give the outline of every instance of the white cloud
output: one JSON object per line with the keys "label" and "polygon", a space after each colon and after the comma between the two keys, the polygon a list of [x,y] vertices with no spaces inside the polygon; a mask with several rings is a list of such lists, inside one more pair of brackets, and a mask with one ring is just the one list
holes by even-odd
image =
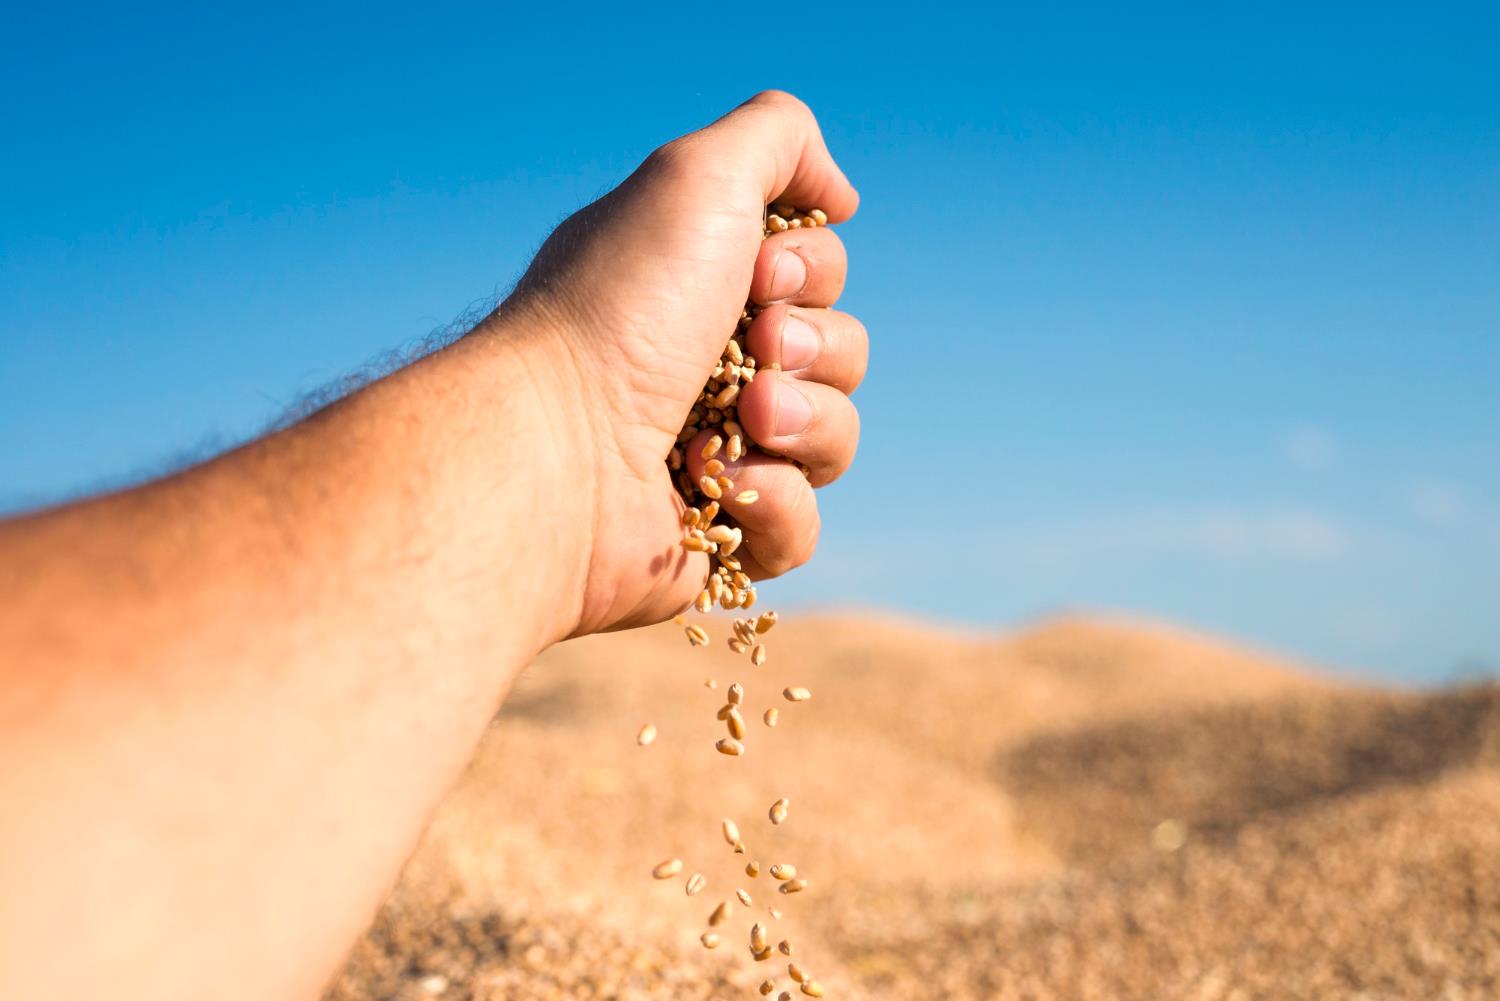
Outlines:
{"label": "white cloud", "polygon": [[1433,526],[1450,526],[1464,520],[1469,511],[1469,506],[1463,491],[1455,484],[1434,480],[1426,480],[1411,484],[1407,491],[1408,508],[1418,520]]}
{"label": "white cloud", "polygon": [[1040,525],[1022,526],[1004,532],[995,541],[1012,555],[1038,567],[1052,568],[1121,555],[1177,555],[1236,561],[1266,559],[1298,562],[1322,562],[1336,559],[1352,549],[1351,531],[1340,519],[1321,512],[1294,508],[1254,509],[1223,506],[1215,507],[1129,511]]}
{"label": "white cloud", "polygon": [[1333,462],[1337,449],[1334,439],[1326,429],[1313,425],[1303,425],[1289,431],[1282,440],[1281,449],[1283,457],[1292,465],[1300,469],[1317,472],[1327,469]]}

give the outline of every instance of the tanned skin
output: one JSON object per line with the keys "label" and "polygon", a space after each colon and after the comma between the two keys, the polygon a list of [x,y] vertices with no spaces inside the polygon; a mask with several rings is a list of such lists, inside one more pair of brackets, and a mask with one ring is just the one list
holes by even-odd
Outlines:
{"label": "tanned skin", "polygon": [[[509,300],[465,337],[291,426],[188,470],[132,489],[0,522],[0,991],[24,999],[315,999],[367,922],[519,671],[545,647],[573,636],[658,622],[685,608],[703,584],[708,558],[680,550],[679,502],[663,460],[748,298],[767,305],[748,337],[763,373],[740,394],[740,421],[771,453],[730,465],[737,486],[760,493],[754,507],[725,506],[747,530],[742,561],[755,579],[782,574],[810,557],[819,531],[813,489],[839,476],[853,457],[859,422],[849,396],[865,371],[867,335],[855,318],[831,308],[845,283],[845,250],[831,229],[792,230],[762,241],[762,206],[774,199],[824,209],[835,224],[854,214],[858,196],[829,155],[810,110],[789,95],[769,91],[655,153],[617,189],[571,218],[549,239]],[[788,459],[811,466],[810,482]]]}

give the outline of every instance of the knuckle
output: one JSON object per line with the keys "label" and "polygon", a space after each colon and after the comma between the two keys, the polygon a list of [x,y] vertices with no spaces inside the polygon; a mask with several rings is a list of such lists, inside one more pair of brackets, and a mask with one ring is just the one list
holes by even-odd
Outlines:
{"label": "knuckle", "polygon": [[848,413],[846,426],[840,428],[837,436],[831,436],[821,462],[815,467],[814,486],[821,487],[838,480],[852,465],[857,450],[860,433],[860,420],[857,408],[845,397]]}
{"label": "knuckle", "polygon": [[754,95],[747,104],[752,107],[763,108],[774,113],[788,116],[800,120],[800,127],[810,130],[817,130],[816,117],[811,108],[802,100],[789,92],[778,89],[766,89]]}
{"label": "knuckle", "polygon": [[780,576],[808,562],[813,555],[820,532],[820,519],[812,492],[805,484],[797,488],[797,493],[782,502],[784,506],[778,508],[774,527],[763,537],[762,546],[755,554],[764,569],[773,576]]}
{"label": "knuckle", "polygon": [[643,166],[647,172],[670,177],[694,173],[701,167],[702,155],[702,144],[692,136],[684,136],[660,146],[648,156]]}
{"label": "knuckle", "polygon": [[867,372],[869,357],[869,334],[864,324],[858,320],[850,317],[848,353],[849,358],[851,391],[861,383]]}
{"label": "knuckle", "polygon": [[775,88],[768,88],[757,93],[751,98],[749,103],[790,110],[810,111],[805,103],[787,91]]}
{"label": "knuckle", "polygon": [[821,533],[821,524],[819,514],[814,509],[801,538],[791,554],[792,568],[799,567],[809,562],[814,556]]}

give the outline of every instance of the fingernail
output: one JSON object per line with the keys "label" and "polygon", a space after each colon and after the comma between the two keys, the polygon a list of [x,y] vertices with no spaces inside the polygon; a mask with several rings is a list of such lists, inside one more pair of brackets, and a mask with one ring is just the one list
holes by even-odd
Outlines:
{"label": "fingernail", "polygon": [[801,392],[786,378],[778,377],[776,385],[776,407],[773,425],[774,433],[778,436],[796,435],[808,427],[813,416],[813,407],[810,399]]}
{"label": "fingernail", "polygon": [[774,301],[788,298],[794,296],[802,291],[807,281],[807,269],[806,264],[799,254],[790,249],[783,249],[775,262],[770,284],[769,299]]}
{"label": "fingernail", "polygon": [[819,352],[819,340],[815,328],[804,320],[789,314],[782,323],[779,359],[784,370],[804,369],[815,361]]}

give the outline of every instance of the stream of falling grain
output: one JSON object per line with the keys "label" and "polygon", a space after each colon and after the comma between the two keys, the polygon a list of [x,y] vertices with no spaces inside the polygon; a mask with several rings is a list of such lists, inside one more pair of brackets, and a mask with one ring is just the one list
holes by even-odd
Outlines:
{"label": "stream of falling grain", "polygon": [[[705,615],[717,606],[725,610],[750,610],[757,601],[757,590],[736,554],[745,537],[732,512],[757,503],[760,495],[753,489],[737,490],[726,463],[734,463],[759,448],[738,420],[738,400],[742,387],[751,383],[761,369],[746,345],[746,336],[761,308],[748,302],[716,365],[692,407],[666,462],[684,504],[682,549],[708,554],[710,567],[707,580],[692,606]],[[769,610],[754,617],[735,617],[726,645],[756,668],[763,666],[770,655],[762,637],[778,623],[777,613]],[[742,710],[748,690],[737,680],[727,690],[727,702],[716,714],[729,733],[714,744],[718,753],[738,759],[746,753],[748,732]],[[827,225],[827,215],[817,208],[802,212],[780,203],[768,206],[762,238],[779,232]],[[781,895],[800,893],[810,885],[791,862],[771,864],[769,871]],[[772,955],[769,927],[756,920],[748,930],[748,948],[754,962],[768,961]],[[792,962],[787,972],[805,997],[824,997],[824,987]],[[708,646],[712,640],[704,626],[676,617],[692,647]],[[736,823],[727,817],[720,826],[725,841],[737,855],[747,850]],[[729,922],[734,909],[727,899],[718,903],[706,921],[711,930]],[[789,819],[789,800],[782,796],[767,811],[773,826],[778,827]],[[688,468],[693,464],[685,448],[706,431],[712,432],[696,454],[703,471],[695,478]],[[682,860],[671,859],[652,870],[657,879],[672,878],[683,870]],[[781,694],[786,701],[797,704],[812,698],[807,688],[789,686]],[[707,879],[695,870],[684,885],[689,897],[705,889]],[[699,938],[704,948],[715,949],[723,942],[720,932],[706,929]],[[648,723],[639,731],[638,744],[647,746],[656,738],[656,728]],[[761,719],[769,729],[777,725],[780,710],[773,706],[765,708]],[[735,898],[746,910],[752,908],[752,895],[743,888],[734,891]],[[763,997],[777,991],[776,982],[768,977],[757,989]],[[744,873],[754,880],[762,870],[759,861],[747,863]],[[792,943],[782,938],[776,947],[784,957],[792,956]],[[772,920],[781,920],[782,911],[772,906],[765,910]],[[711,690],[717,686],[711,678],[705,683]],[[805,477],[809,468],[798,464]],[[779,999],[792,997],[784,990]],[[765,368],[780,369],[776,362]]]}

